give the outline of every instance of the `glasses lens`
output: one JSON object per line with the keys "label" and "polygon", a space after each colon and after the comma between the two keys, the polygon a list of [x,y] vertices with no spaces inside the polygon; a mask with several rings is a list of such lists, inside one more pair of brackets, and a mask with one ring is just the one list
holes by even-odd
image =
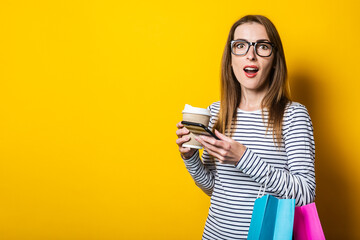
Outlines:
{"label": "glasses lens", "polygon": [[259,56],[265,57],[270,56],[272,52],[272,48],[271,44],[267,43],[258,42],[256,45],[256,51]]}
{"label": "glasses lens", "polygon": [[233,54],[238,55],[242,55],[246,54],[247,51],[249,47],[249,44],[247,42],[243,41],[236,41],[234,42],[233,42],[232,46],[232,50]]}

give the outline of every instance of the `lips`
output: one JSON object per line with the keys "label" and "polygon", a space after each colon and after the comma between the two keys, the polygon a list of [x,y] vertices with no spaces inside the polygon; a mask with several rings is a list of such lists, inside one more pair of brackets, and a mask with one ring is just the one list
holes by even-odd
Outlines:
{"label": "lips", "polygon": [[258,71],[259,71],[259,68],[257,66],[253,65],[248,65],[243,68],[244,72],[247,77],[252,78],[256,76]]}

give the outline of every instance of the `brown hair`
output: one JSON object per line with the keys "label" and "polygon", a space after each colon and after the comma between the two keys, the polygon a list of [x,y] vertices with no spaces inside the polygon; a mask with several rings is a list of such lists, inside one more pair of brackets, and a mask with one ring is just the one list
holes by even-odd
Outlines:
{"label": "brown hair", "polygon": [[286,105],[290,102],[289,91],[287,80],[287,70],[282,43],[279,35],[273,23],[266,17],[259,15],[247,15],[235,22],[231,28],[228,37],[223,54],[221,65],[221,98],[220,109],[217,122],[215,124],[213,129],[217,129],[218,131],[231,137],[235,128],[230,127],[236,122],[237,114],[237,108],[239,107],[241,96],[241,87],[233,72],[231,64],[231,53],[230,44],[234,37],[235,29],[240,25],[245,23],[254,22],[258,23],[264,26],[270,41],[275,45],[274,52],[275,56],[274,57],[272,69],[269,75],[269,88],[261,103],[263,118],[264,116],[264,108],[268,108],[268,121],[267,130],[272,129],[274,142],[277,146],[281,146],[282,132],[282,121]]}

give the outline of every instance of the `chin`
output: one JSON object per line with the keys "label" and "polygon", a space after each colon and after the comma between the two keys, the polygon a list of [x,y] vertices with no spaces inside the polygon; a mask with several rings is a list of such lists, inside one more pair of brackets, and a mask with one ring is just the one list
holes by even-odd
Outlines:
{"label": "chin", "polygon": [[242,88],[250,90],[255,91],[263,89],[265,85],[265,81],[262,81],[254,79],[247,79],[244,81],[239,81],[240,84]]}
{"label": "chin", "polygon": [[246,88],[249,89],[255,89],[261,86],[261,84],[258,80],[252,79],[246,79],[243,81],[239,81],[241,86]]}

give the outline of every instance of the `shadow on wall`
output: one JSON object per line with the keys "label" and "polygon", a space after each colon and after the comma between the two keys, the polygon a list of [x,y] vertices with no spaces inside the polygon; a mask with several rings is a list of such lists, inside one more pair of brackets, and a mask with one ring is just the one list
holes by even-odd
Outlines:
{"label": "shadow on wall", "polygon": [[305,68],[299,69],[291,77],[290,82],[293,100],[301,103],[306,106],[310,114],[313,123],[316,148],[316,158],[315,162],[317,190],[316,191],[316,204],[319,216],[321,221],[325,236],[327,240],[336,240],[340,239],[345,240],[350,239],[354,239],[351,233],[356,233],[356,226],[352,226],[351,215],[350,188],[341,168],[341,162],[343,162],[345,156],[336,144],[336,138],[332,134],[332,128],[331,124],[327,119],[331,117],[335,113],[330,114],[330,100],[332,96],[326,92],[326,86],[321,85],[319,80],[305,74],[310,71],[310,66],[306,70],[306,64],[300,64]]}

